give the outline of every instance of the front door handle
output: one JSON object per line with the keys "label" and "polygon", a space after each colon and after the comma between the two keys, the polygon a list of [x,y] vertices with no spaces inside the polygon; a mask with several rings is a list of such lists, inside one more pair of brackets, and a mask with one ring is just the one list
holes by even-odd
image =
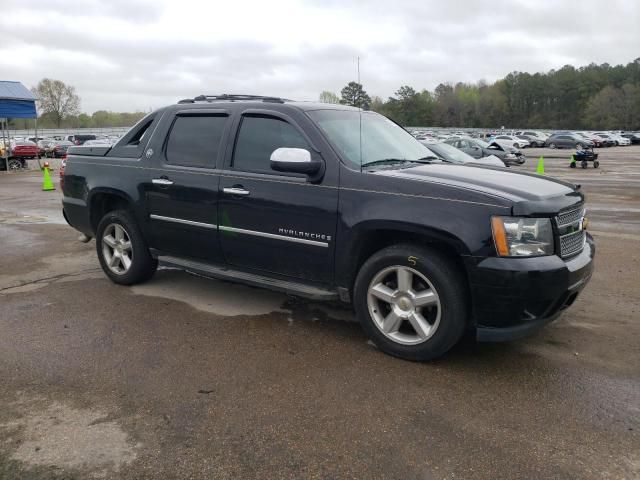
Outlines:
{"label": "front door handle", "polygon": [[246,190],[242,187],[226,187],[228,188],[223,188],[223,192],[227,194],[245,196],[250,195],[250,191]]}
{"label": "front door handle", "polygon": [[152,179],[152,183],[155,185],[165,186],[169,186],[174,184],[174,182],[165,177],[160,177],[162,178],[156,178]]}

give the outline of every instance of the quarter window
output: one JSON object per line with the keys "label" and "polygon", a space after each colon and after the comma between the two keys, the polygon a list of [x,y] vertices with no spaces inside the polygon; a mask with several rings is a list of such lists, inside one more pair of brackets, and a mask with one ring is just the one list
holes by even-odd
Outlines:
{"label": "quarter window", "polygon": [[166,155],[167,163],[184,166],[204,168],[215,168],[217,155],[227,119],[226,116],[199,115],[195,116],[177,116],[167,140]]}
{"label": "quarter window", "polygon": [[235,148],[233,160],[233,168],[244,171],[265,172],[274,173],[270,167],[270,159],[272,152],[278,148],[300,148],[309,149],[307,142],[298,130],[285,121],[274,117],[252,116],[245,116],[242,121]]}

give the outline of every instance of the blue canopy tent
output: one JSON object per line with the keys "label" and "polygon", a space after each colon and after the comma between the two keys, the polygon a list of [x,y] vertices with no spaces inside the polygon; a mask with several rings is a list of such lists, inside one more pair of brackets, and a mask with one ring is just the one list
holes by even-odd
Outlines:
{"label": "blue canopy tent", "polygon": [[[32,92],[19,82],[13,81],[0,81],[0,128],[2,135],[2,141],[4,145],[9,145],[8,119],[13,118],[32,118],[37,119],[37,113],[35,104],[36,98]],[[8,149],[4,148],[5,152],[4,166],[8,166]],[[7,133],[5,142],[5,129]],[[36,138],[37,136],[37,125],[36,127]]]}

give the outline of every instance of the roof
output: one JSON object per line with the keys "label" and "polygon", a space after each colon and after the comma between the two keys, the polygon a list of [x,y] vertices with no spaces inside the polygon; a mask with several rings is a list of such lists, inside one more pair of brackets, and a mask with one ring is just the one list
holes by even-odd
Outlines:
{"label": "roof", "polygon": [[0,100],[18,100],[35,101],[36,99],[35,95],[32,92],[19,82],[15,81],[0,81]]}
{"label": "roof", "polygon": [[36,118],[37,114],[35,104],[36,99],[35,95],[19,82],[13,81],[0,81],[0,118]]}

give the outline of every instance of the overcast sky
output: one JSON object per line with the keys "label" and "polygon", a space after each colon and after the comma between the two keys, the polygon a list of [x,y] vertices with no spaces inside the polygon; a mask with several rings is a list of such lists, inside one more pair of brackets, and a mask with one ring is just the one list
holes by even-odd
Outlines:
{"label": "overcast sky", "polygon": [[316,100],[321,90],[338,91],[356,76],[356,57],[361,57],[361,80],[369,94],[387,98],[403,84],[433,90],[439,82],[495,80],[513,71],[546,71],[569,63],[577,66],[592,63],[625,64],[640,56],[640,0],[493,0],[487,1],[441,0],[391,1],[321,0],[205,1],[177,0],[0,0],[0,80],[18,80],[31,88],[43,77],[56,78],[75,86],[82,100],[82,111],[90,112],[101,109],[117,111],[147,110],[200,94],[239,93],[274,95],[303,100]]}

